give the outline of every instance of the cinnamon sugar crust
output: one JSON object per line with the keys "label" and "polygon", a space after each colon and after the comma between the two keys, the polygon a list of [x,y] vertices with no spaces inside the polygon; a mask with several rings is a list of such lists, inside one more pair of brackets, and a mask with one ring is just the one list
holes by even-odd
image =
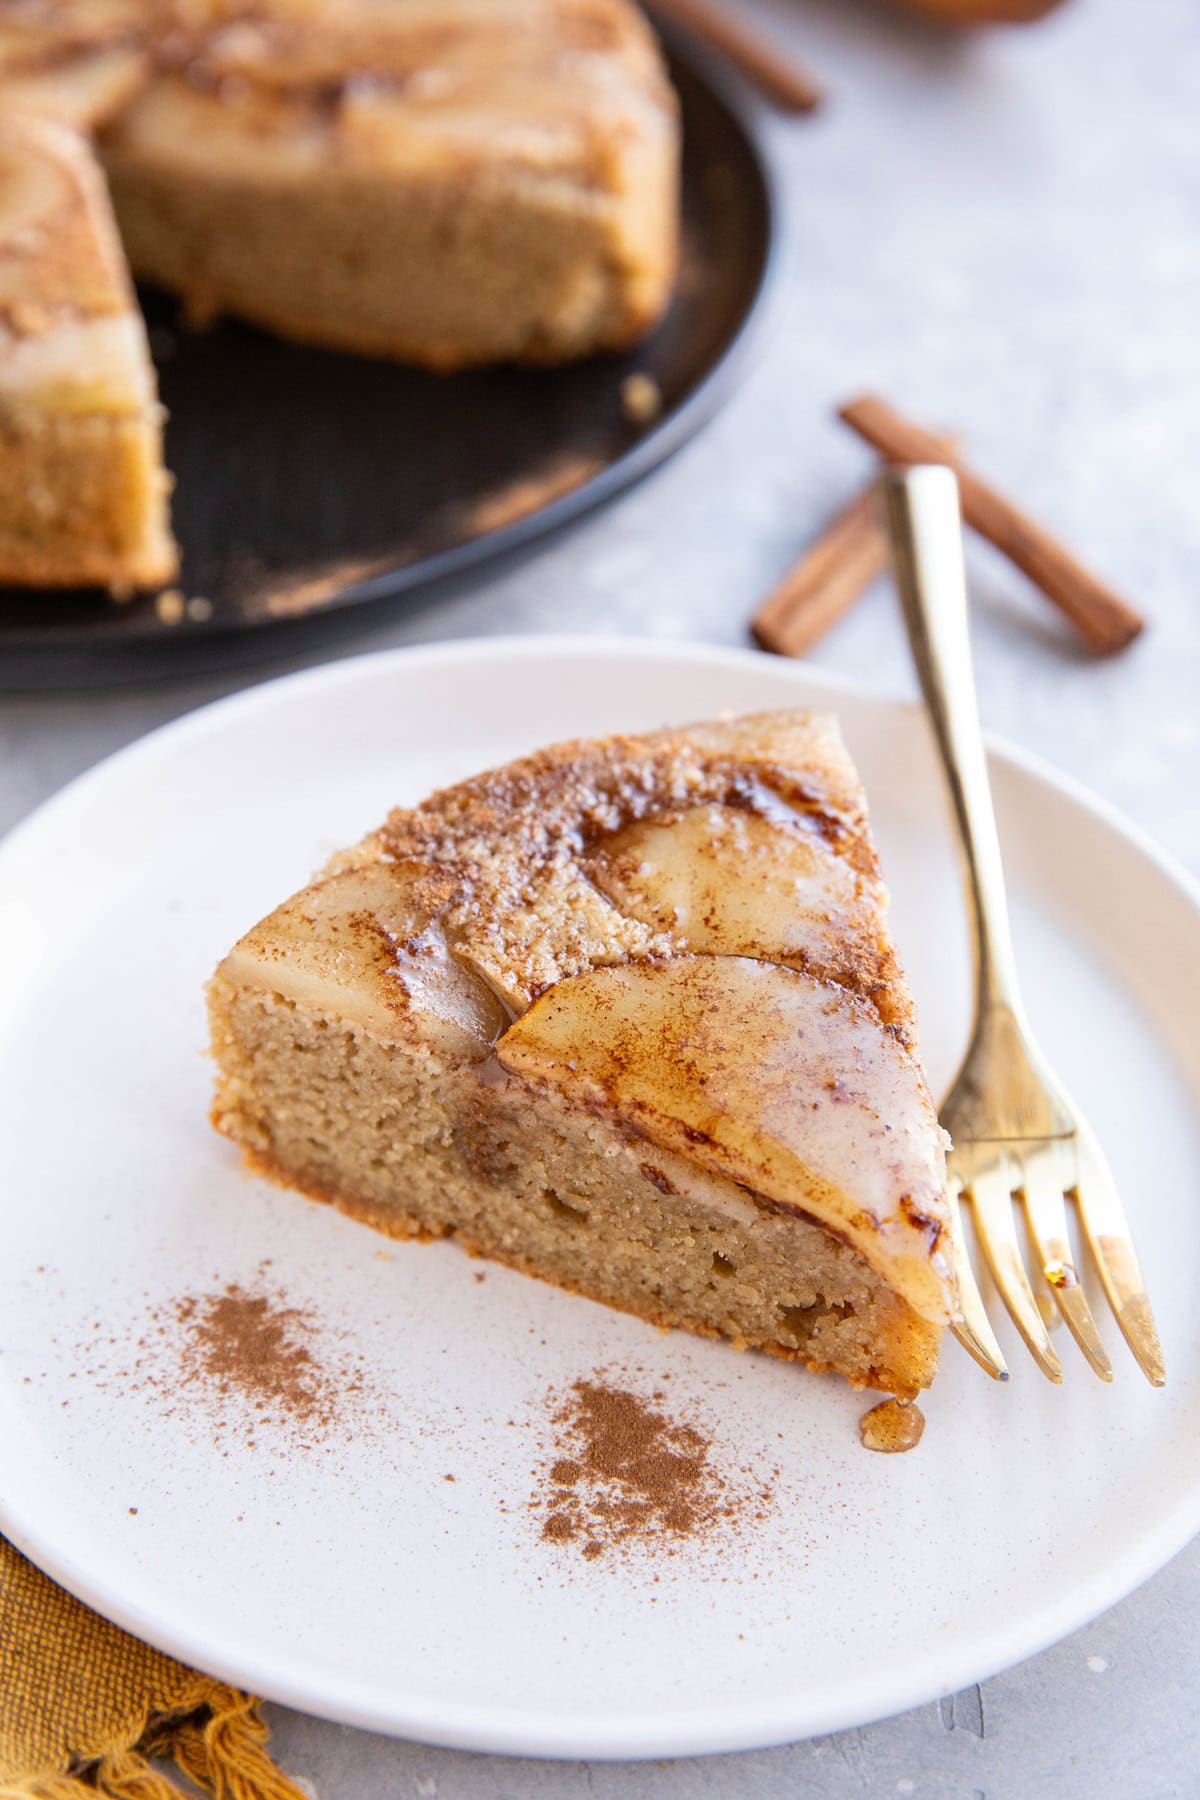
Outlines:
{"label": "cinnamon sugar crust", "polygon": [[[418,808],[398,810],[356,850],[333,859],[329,874],[378,863],[392,868],[417,916],[435,921],[446,940],[517,1011],[558,981],[599,964],[634,958],[716,950],[799,967],[859,994],[906,1046],[915,1040],[914,1011],[887,932],[887,899],[857,777],[832,718],[806,713],[776,713],[736,721],[556,746],[435,795]],[[731,861],[767,904],[731,916],[719,870]],[[675,883],[646,879],[647,854],[660,872],[675,832],[686,836]]]}

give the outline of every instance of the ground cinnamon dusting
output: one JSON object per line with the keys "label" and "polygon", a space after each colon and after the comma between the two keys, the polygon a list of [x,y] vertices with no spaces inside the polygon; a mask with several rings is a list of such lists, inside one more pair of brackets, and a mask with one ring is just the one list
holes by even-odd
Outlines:
{"label": "ground cinnamon dusting", "polygon": [[732,1476],[717,1466],[712,1441],[695,1421],[674,1419],[664,1407],[665,1393],[659,1388],[648,1398],[599,1374],[578,1381],[556,1398],[551,1420],[555,1430],[554,1458],[542,1473],[529,1503],[542,1520],[541,1537],[548,1543],[577,1546],[590,1561],[619,1545],[653,1546],[669,1552],[683,1542],[763,1518],[773,1497],[771,1489],[744,1476]]}
{"label": "ground cinnamon dusting", "polygon": [[115,1389],[147,1396],[164,1419],[210,1436],[222,1448],[231,1437],[278,1450],[328,1448],[370,1434],[379,1413],[380,1397],[369,1388],[362,1352],[309,1309],[295,1303],[270,1283],[265,1262],[249,1282],[230,1281],[153,1305],[135,1338],[79,1345],[80,1363],[99,1390]]}
{"label": "ground cinnamon dusting", "polygon": [[300,1309],[286,1304],[281,1296],[251,1291],[235,1281],[216,1293],[182,1298],[174,1304],[175,1317],[184,1330],[181,1352],[182,1372],[211,1386],[220,1396],[240,1395],[262,1413],[271,1413],[319,1427],[328,1427],[335,1415],[340,1392],[313,1355],[313,1324]]}

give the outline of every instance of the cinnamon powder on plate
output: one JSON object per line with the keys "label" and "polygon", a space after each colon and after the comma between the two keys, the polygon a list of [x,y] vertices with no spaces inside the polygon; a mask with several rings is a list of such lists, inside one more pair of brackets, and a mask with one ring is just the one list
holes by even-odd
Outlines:
{"label": "cinnamon powder on plate", "polygon": [[656,1388],[648,1399],[601,1372],[579,1380],[553,1399],[554,1454],[541,1472],[530,1503],[542,1520],[541,1537],[547,1543],[576,1545],[589,1561],[618,1545],[653,1547],[669,1553],[685,1542],[762,1519],[773,1497],[771,1489],[743,1472],[730,1473],[718,1466],[713,1441],[695,1420],[675,1417],[667,1408],[665,1391]]}
{"label": "cinnamon powder on plate", "polygon": [[253,1448],[260,1439],[278,1450],[335,1446],[370,1433],[381,1402],[366,1378],[363,1354],[355,1343],[308,1307],[295,1302],[268,1280],[266,1261],[247,1281],[219,1281],[153,1305],[135,1338],[131,1333],[120,1363],[106,1354],[121,1348],[117,1337],[98,1342],[99,1319],[78,1351],[83,1370],[102,1392],[109,1387],[147,1396],[164,1419],[207,1435],[222,1448],[235,1436]]}
{"label": "cinnamon powder on plate", "polygon": [[238,1395],[258,1412],[324,1429],[333,1423],[342,1390],[318,1360],[314,1322],[303,1310],[286,1303],[282,1296],[249,1289],[234,1281],[216,1292],[178,1299],[172,1309],[182,1332],[179,1348],[180,1372],[223,1398]]}

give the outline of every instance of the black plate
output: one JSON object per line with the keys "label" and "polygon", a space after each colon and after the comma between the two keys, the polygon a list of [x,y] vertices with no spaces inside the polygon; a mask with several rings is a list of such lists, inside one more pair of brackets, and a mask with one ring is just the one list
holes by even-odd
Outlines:
{"label": "black plate", "polygon": [[[684,114],[684,251],[676,297],[660,329],[634,353],[550,370],[499,368],[440,376],[388,363],[299,347],[233,322],[196,334],[178,327],[174,302],[159,292],[142,296],[168,411],[167,462],[176,475],[174,525],[183,550],[182,591],[194,604],[179,623],[165,623],[153,595],[119,606],[93,593],[7,592],[0,597],[0,681],[11,688],[90,684],[225,667],[297,647],[302,639],[527,545],[637,480],[681,445],[718,404],[761,298],[772,251],[774,220],[769,178],[749,127],[722,85],[676,46],[671,60]],[[621,381],[635,369],[653,377],[664,402],[656,422],[641,429],[624,416]]]}

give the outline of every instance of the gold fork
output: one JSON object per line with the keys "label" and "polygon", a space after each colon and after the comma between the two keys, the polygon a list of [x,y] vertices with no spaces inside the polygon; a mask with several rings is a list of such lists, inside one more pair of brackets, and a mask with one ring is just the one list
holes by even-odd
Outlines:
{"label": "gold fork", "polygon": [[1028,1277],[1016,1228],[1013,1199],[1020,1201],[1040,1271],[1067,1325],[1095,1374],[1110,1382],[1113,1372],[1083,1291],[1068,1232],[1066,1197],[1072,1198],[1110,1306],[1135,1359],[1154,1386],[1164,1385],[1165,1369],[1154,1320],[1117,1189],[1093,1131],[1058,1083],[1033,1040],[1020,996],[972,670],[957,481],[948,468],[929,466],[887,471],[884,490],[896,577],[920,682],[943,763],[961,841],[975,950],[977,1013],[968,1051],[939,1116],[954,1143],[947,1162],[962,1316],[955,1333],[979,1363],[998,1379],[1008,1375],[965,1253],[958,1203],[967,1199],[996,1287],[1036,1363],[1053,1382],[1062,1381],[1062,1369]]}

